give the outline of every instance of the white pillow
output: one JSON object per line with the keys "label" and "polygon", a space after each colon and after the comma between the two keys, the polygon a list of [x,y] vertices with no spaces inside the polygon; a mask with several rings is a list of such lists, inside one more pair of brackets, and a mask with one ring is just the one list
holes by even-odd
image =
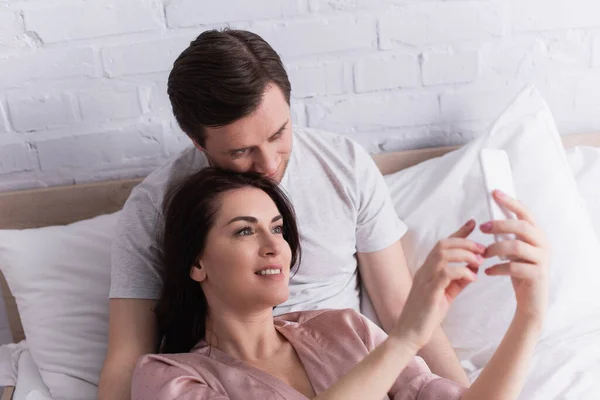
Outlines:
{"label": "white pillow", "polygon": [[[489,219],[485,199],[485,191],[478,161],[479,150],[483,148],[500,148],[508,151],[513,172],[517,196],[531,211],[548,236],[553,248],[551,271],[551,300],[543,337],[562,330],[595,313],[600,314],[600,303],[596,297],[600,283],[600,264],[597,253],[600,243],[590,224],[588,215],[566,160],[562,144],[549,108],[536,90],[528,86],[516,99],[496,122],[489,133],[457,150],[386,177],[397,214],[407,223],[409,230],[404,240],[406,256],[412,271],[420,266],[437,241],[448,236],[470,218],[475,218],[479,225]],[[478,281],[467,288],[455,301],[443,323],[444,330],[461,360],[472,362],[477,369],[487,363],[503,336],[513,316],[516,304],[510,280],[506,277],[489,277],[480,272]],[[492,243],[492,236],[483,234],[477,229],[470,238],[486,245]],[[495,258],[485,262],[484,268],[500,261]]]}
{"label": "white pillow", "polygon": [[0,267],[16,300],[31,355],[40,369],[41,376],[55,399],[97,399],[97,386],[102,365],[106,354],[108,337],[108,297],[110,281],[110,248],[118,213],[78,222],[67,226],[55,226],[36,229],[0,231]]}
{"label": "white pillow", "polygon": [[567,159],[570,165],[581,195],[585,202],[591,219],[592,224],[598,236],[600,237],[600,148],[596,147],[581,146],[567,149],[566,153]]}

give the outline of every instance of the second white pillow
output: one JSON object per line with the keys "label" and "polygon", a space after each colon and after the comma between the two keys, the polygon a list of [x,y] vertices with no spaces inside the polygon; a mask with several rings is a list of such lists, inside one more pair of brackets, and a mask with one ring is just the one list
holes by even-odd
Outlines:
{"label": "second white pillow", "polygon": [[600,237],[600,148],[585,146],[572,148],[567,150],[566,156],[572,170],[580,192],[587,206],[591,221],[598,237]]}
{"label": "second white pillow", "polygon": [[[386,177],[397,213],[408,224],[409,230],[404,240],[407,262],[413,271],[421,265],[437,241],[450,235],[470,218],[474,218],[480,224],[489,220],[485,198],[485,191],[478,161],[479,151],[483,148],[501,148],[508,152],[512,166],[517,196],[529,208],[545,231],[553,247],[550,305],[544,335],[548,336],[574,326],[579,320],[600,312],[596,294],[600,283],[600,267],[596,253],[600,245],[590,223],[588,215],[566,160],[563,147],[549,108],[535,89],[527,88],[513,103],[498,120],[488,134],[455,151]],[[461,360],[469,360],[478,368],[486,364],[501,340],[514,314],[516,304],[511,281],[505,277],[489,277],[480,272],[478,281],[468,287],[455,301],[443,324],[443,328]],[[483,234],[478,229],[470,237],[488,246],[494,238]],[[497,258],[486,261],[484,268],[498,262]]]}

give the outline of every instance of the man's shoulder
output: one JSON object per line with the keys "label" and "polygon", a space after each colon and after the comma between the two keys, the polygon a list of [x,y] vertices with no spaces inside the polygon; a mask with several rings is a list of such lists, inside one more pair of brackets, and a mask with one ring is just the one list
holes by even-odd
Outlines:
{"label": "man's shoulder", "polygon": [[309,128],[297,128],[295,142],[298,160],[298,165],[321,165],[321,170],[317,169],[320,174],[323,170],[329,173],[333,173],[337,179],[345,182],[354,181],[357,176],[372,173],[377,169],[368,151],[351,137],[326,131]]}
{"label": "man's shoulder", "polygon": [[198,170],[207,166],[206,158],[203,153],[198,150],[193,146],[191,146],[170,158],[162,165],[153,171],[142,181],[141,185],[148,186],[152,186],[183,177],[187,177]]}
{"label": "man's shoulder", "polygon": [[295,141],[296,147],[293,151],[298,151],[298,156],[306,162],[306,158],[311,158],[319,163],[336,169],[340,172],[345,171],[353,174],[357,168],[362,168],[365,158],[370,157],[367,151],[357,142],[353,139],[347,136],[317,129],[300,127],[302,128],[295,128],[295,132],[296,137]]}
{"label": "man's shoulder", "polygon": [[317,145],[316,149],[330,148],[334,148],[340,151],[346,150],[350,151],[354,150],[357,146],[361,147],[357,142],[348,136],[323,130],[312,128],[295,126],[294,129],[298,142],[304,145],[308,145],[314,150]]}
{"label": "man's shoulder", "polygon": [[173,156],[162,165],[153,171],[137,186],[133,189],[128,202],[150,202],[157,206],[161,203],[165,195],[172,187],[199,170],[208,166],[208,163],[204,154],[197,150],[194,146],[190,146],[179,153]]}

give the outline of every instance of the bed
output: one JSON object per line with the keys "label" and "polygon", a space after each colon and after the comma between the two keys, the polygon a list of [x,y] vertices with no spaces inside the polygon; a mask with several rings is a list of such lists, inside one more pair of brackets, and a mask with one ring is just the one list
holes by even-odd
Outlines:
{"label": "bed", "polygon": [[[19,191],[0,194],[0,229],[29,229],[49,226],[64,225],[105,214],[117,212],[122,206],[131,191],[142,179],[109,181],[90,184]],[[450,153],[460,148],[456,147],[439,147],[433,148],[376,154],[372,157],[383,175],[390,176],[399,171],[405,170]],[[16,303],[5,278],[0,273],[0,282],[13,339],[16,343],[26,338]],[[600,148],[600,133],[586,133],[588,134],[570,135],[561,137],[564,147],[587,146]],[[0,400],[11,400],[15,387],[5,387]],[[592,336],[600,343],[600,329],[597,336]],[[476,367],[472,372],[477,374]],[[567,396],[562,398],[575,398]]]}

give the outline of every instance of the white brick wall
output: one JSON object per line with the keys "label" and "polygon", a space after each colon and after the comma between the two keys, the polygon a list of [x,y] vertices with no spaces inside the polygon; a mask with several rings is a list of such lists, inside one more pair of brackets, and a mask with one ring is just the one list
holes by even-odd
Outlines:
{"label": "white brick wall", "polygon": [[8,109],[13,127],[17,132],[34,132],[54,128],[66,127],[75,120],[75,113],[72,97],[61,93],[37,93],[32,95],[18,95],[14,96],[10,95],[7,99]]}
{"label": "white brick wall", "polygon": [[353,50],[372,49],[376,48],[376,20],[372,17],[359,15],[355,16],[343,15],[339,16],[335,15],[326,18],[318,16],[293,20],[285,24],[275,24],[271,22],[263,22],[257,23],[251,27],[276,49],[282,57],[292,58],[297,57],[307,57],[329,53],[339,53],[348,52]]}
{"label": "white brick wall", "polygon": [[27,45],[23,39],[24,31],[24,25],[23,20],[20,14],[11,10],[4,10],[0,8],[0,55],[6,50],[15,48],[26,47]]}
{"label": "white brick wall", "polygon": [[34,163],[34,157],[32,157],[30,149],[27,144],[19,143],[15,143],[0,147],[0,168],[7,173],[26,171],[31,171],[35,168]]}
{"label": "white brick wall", "polygon": [[299,64],[294,65],[290,64],[286,68],[290,81],[293,82],[293,88],[292,95],[297,98],[310,97],[322,95],[331,95],[347,93],[352,91],[351,82],[351,72],[349,67],[342,62],[328,62],[326,63]]}
{"label": "white brick wall", "polygon": [[205,2],[196,0],[172,0],[166,2],[166,14],[169,27],[173,28],[194,26],[210,24],[217,24],[240,21],[281,18],[291,17],[305,12],[306,6],[302,0],[263,0],[259,1],[237,0],[228,0],[219,4],[213,3],[209,5]]}
{"label": "white brick wall", "polygon": [[5,133],[9,131],[9,125],[7,117],[7,114],[5,110],[5,106],[4,104],[0,102],[0,134]]}
{"label": "white brick wall", "polygon": [[422,72],[424,85],[432,85],[473,82],[478,78],[479,72],[479,54],[476,50],[467,52],[455,53],[425,52],[423,55]]}
{"label": "white brick wall", "polygon": [[356,62],[354,69],[354,78],[355,90],[359,93],[363,92],[412,87],[418,86],[421,82],[418,54],[400,54],[399,55],[371,56],[362,58]]}
{"label": "white brick wall", "polygon": [[600,131],[600,3],[596,0],[471,0],[436,1],[408,0],[230,0],[215,2],[185,0],[0,0],[0,191],[143,175],[189,144],[174,122],[166,93],[166,78],[176,56],[204,29],[228,25],[249,29],[262,35],[282,56],[293,85],[292,118],[297,123],[350,135],[373,151],[463,143],[482,133],[520,89],[527,83],[535,83],[548,101],[563,133]]}
{"label": "white brick wall", "polygon": [[596,67],[600,67],[600,33],[596,33],[593,38],[592,62],[592,66]]}
{"label": "white brick wall", "polygon": [[115,88],[99,89],[82,93],[77,96],[82,119],[88,121],[104,121],[112,119],[121,119],[138,117],[148,110],[149,97],[140,97],[140,91],[148,92],[149,88],[128,87],[130,88]]}
{"label": "white brick wall", "polygon": [[498,116],[513,97],[519,93],[520,86],[509,88],[504,88],[500,90],[460,90],[450,93],[445,93],[440,95],[441,117],[443,121],[470,121],[483,119],[486,120],[492,120]]}
{"label": "white brick wall", "polygon": [[195,31],[194,34],[129,43],[111,46],[105,48],[101,51],[105,74],[110,78],[126,75],[135,75],[160,72],[168,72],[171,68],[176,58],[189,44],[197,35]]}
{"label": "white brick wall", "polygon": [[110,132],[106,132],[45,140],[37,143],[37,150],[42,170],[56,170],[64,168],[85,168],[92,164],[101,167],[107,164],[126,163],[133,159],[156,158],[162,156],[162,125],[141,125],[136,127]]}
{"label": "white brick wall", "polygon": [[515,21],[514,26],[516,30],[533,31],[556,29],[591,28],[598,27],[600,23],[600,13],[598,13],[599,3],[595,0],[554,0],[550,1],[542,0],[521,0],[514,3],[514,9]]}
{"label": "white brick wall", "polygon": [[90,48],[73,48],[47,49],[28,50],[22,53],[13,53],[5,57],[0,58],[0,85],[3,89],[10,88],[18,88],[37,81],[58,81],[66,78],[95,77],[99,76],[99,67],[96,61],[94,50]]}
{"label": "white brick wall", "polygon": [[397,94],[376,94],[371,94],[349,97],[343,100],[309,102],[307,106],[309,124],[333,131],[345,133],[349,133],[356,130],[361,131],[416,125],[425,125],[438,121],[440,115],[439,110],[438,95],[431,93]]}
{"label": "white brick wall", "polygon": [[[397,10],[383,13],[380,18],[380,42],[383,49],[393,47],[396,43],[414,46],[432,44],[444,44],[464,40],[480,40],[500,36],[504,29],[502,7],[482,1],[476,2],[468,1],[434,2],[415,1]],[[519,0],[512,0],[517,4]]]}
{"label": "white brick wall", "polygon": [[69,1],[45,1],[40,8],[24,10],[24,18],[28,30],[35,32],[44,43],[52,43],[137,32],[156,30],[164,27],[162,8],[159,3],[145,0],[110,1],[102,0],[71,0]]}

